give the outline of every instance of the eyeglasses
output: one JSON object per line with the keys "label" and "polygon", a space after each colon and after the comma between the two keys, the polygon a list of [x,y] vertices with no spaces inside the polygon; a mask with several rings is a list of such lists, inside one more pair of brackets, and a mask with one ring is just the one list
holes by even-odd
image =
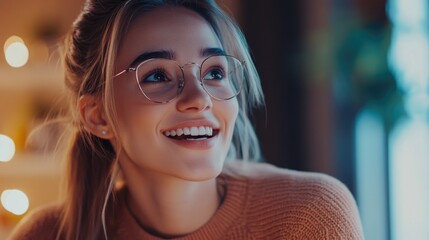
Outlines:
{"label": "eyeglasses", "polygon": [[241,91],[244,79],[244,72],[243,63],[236,58],[228,55],[216,55],[208,57],[199,64],[192,62],[180,66],[177,61],[173,60],[158,58],[149,59],[140,63],[137,67],[131,67],[120,72],[113,77],[117,77],[125,73],[131,72],[135,72],[136,80],[139,87],[143,95],[149,100],[156,103],[166,103],[174,99],[180,95],[184,88],[185,84],[184,80],[185,78],[184,70],[186,66],[193,65],[199,67],[199,80],[202,87],[208,95],[217,100],[228,100],[237,96]]}

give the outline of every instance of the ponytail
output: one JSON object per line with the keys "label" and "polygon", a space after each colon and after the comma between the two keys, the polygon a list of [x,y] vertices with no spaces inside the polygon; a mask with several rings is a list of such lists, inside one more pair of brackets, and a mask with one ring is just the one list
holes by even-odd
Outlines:
{"label": "ponytail", "polygon": [[101,218],[100,214],[104,209],[103,203],[112,183],[112,164],[115,154],[110,142],[92,135],[80,131],[75,133],[69,152],[67,167],[68,171],[66,178],[67,183],[65,205],[61,226],[62,226],[61,232],[66,240],[83,239],[99,239],[102,232]]}

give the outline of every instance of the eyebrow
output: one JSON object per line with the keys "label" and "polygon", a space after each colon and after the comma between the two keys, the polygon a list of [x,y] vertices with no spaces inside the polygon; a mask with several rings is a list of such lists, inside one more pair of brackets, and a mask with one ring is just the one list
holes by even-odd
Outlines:
{"label": "eyebrow", "polygon": [[[133,67],[140,63],[149,59],[156,58],[170,59],[171,60],[175,58],[175,54],[171,51],[165,50],[158,50],[160,51],[156,51],[146,52],[141,54],[136,58],[133,61],[130,65],[130,67]],[[223,49],[219,48],[205,48],[200,51],[200,56],[205,57],[216,55],[226,55],[225,51]]]}
{"label": "eyebrow", "polygon": [[219,48],[205,48],[203,49],[202,49],[200,54],[201,54],[202,57],[206,57],[216,55],[227,55],[225,51],[223,49]]}
{"label": "eyebrow", "polygon": [[171,51],[163,50],[158,51],[146,52],[140,55],[135,59],[133,61],[130,65],[131,67],[135,66],[140,63],[149,59],[156,58],[173,59],[174,59],[174,53]]}

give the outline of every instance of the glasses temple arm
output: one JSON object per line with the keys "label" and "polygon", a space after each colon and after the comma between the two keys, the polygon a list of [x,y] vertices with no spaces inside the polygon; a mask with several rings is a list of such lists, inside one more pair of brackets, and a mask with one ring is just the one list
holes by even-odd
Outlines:
{"label": "glasses temple arm", "polygon": [[132,71],[136,71],[136,68],[130,67],[130,68],[122,70],[122,71],[113,76],[114,78],[119,76],[127,72]]}

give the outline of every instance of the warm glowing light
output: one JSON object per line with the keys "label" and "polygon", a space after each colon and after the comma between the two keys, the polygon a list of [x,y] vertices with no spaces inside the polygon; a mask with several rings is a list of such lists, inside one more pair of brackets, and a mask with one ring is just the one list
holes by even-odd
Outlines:
{"label": "warm glowing light", "polygon": [[6,162],[10,161],[13,157],[15,153],[15,145],[12,139],[9,137],[5,135],[0,134],[0,162]]}
{"label": "warm glowing light", "polygon": [[6,52],[6,50],[9,46],[11,44],[17,42],[24,43],[23,39],[15,35],[14,35],[10,37],[5,41],[4,46],[4,52]]}
{"label": "warm glowing light", "polygon": [[12,36],[7,40],[6,41],[4,45],[4,52],[7,63],[11,66],[16,68],[24,66],[27,62],[29,57],[29,52],[27,47],[22,39],[16,36]]}
{"label": "warm glowing light", "polygon": [[25,193],[17,189],[11,189],[9,190],[5,190],[1,195],[1,202],[4,208],[8,211],[16,215],[21,215],[28,211],[29,205],[29,200]]}

